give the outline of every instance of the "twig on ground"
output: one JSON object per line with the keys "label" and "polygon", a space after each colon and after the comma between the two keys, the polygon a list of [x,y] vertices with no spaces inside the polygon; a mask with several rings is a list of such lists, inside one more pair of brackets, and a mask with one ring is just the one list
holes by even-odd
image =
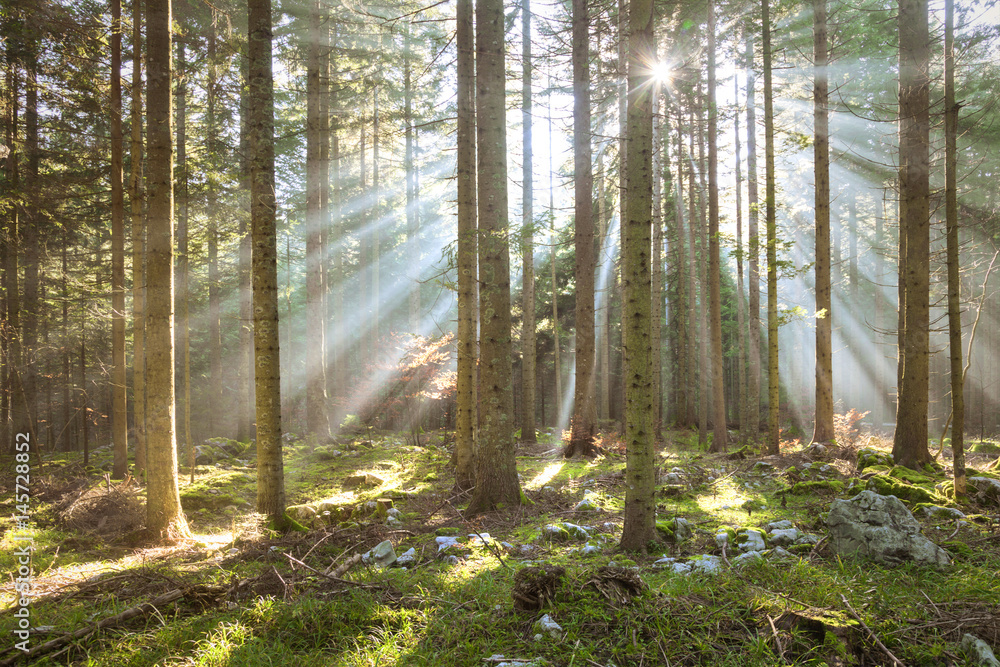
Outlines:
{"label": "twig on ground", "polygon": [[182,590],[172,590],[150,601],[124,611],[114,616],[106,618],[100,621],[37,646],[29,651],[16,654],[0,662],[0,666],[12,665],[22,658],[30,659],[59,648],[73,641],[87,636],[92,633],[104,628],[113,627],[138,616],[158,612],[157,606],[168,604],[183,597],[186,592]]}
{"label": "twig on ground", "polygon": [[357,553],[350,558],[335,569],[329,576],[339,578],[343,575],[358,563],[362,561],[363,557],[363,553]]}
{"label": "twig on ground", "polygon": [[857,612],[853,608],[843,594],[840,594],[840,598],[849,612],[860,624],[870,637],[885,654],[899,667],[905,667],[905,664],[896,657],[879,639],[875,634],[864,622]]}
{"label": "twig on ground", "polygon": [[787,663],[784,653],[784,649],[772,618],[768,615],[766,615],[767,620],[770,626],[780,657],[783,662]]}
{"label": "twig on ground", "polygon": [[299,560],[287,553],[283,553],[284,556],[295,563],[320,576],[332,581],[362,588],[383,588],[378,585],[361,583],[339,578],[325,573],[315,569]]}

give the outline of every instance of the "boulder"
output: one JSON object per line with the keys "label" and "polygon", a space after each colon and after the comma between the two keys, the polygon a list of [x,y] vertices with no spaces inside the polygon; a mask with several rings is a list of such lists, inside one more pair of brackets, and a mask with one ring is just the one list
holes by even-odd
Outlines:
{"label": "boulder", "polygon": [[738,546],[740,550],[745,552],[756,551],[763,551],[766,547],[763,533],[755,529],[745,529],[738,532],[737,537]]}
{"label": "boulder", "polygon": [[1000,667],[1000,663],[995,656],[991,648],[986,642],[971,634],[965,633],[961,641],[961,648],[971,660],[966,664],[985,667]]}
{"label": "boulder", "polygon": [[317,516],[317,509],[309,505],[294,505],[286,508],[286,514],[299,523],[308,524]]}
{"label": "boulder", "polygon": [[800,533],[794,526],[793,528],[772,530],[769,535],[769,538],[772,544],[776,546],[787,546],[796,543],[800,537]]}
{"label": "boulder", "polygon": [[977,493],[996,504],[1000,504],[1000,481],[991,478],[978,476],[974,477],[969,477],[967,481],[969,487],[975,489]]}
{"label": "boulder", "polygon": [[397,561],[397,556],[390,541],[387,540],[380,543],[366,554],[363,560],[366,562],[372,562],[376,565],[382,568],[389,567]]}
{"label": "boulder", "polygon": [[342,483],[343,489],[350,489],[362,487],[375,487],[383,485],[385,480],[373,474],[367,473],[365,474],[353,475],[345,478]]}
{"label": "boulder", "polygon": [[830,532],[830,545],[834,552],[841,555],[855,554],[886,564],[897,564],[907,561],[912,561],[944,567],[950,565],[950,559],[946,552],[921,534],[919,524],[902,502],[894,496],[885,496],[866,490],[848,500],[836,500],[832,502],[826,522]]}

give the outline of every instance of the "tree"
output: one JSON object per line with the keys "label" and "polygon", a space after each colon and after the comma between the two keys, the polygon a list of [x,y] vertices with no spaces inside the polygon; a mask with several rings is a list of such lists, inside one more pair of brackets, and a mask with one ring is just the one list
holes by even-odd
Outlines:
{"label": "tree", "polygon": [[457,237],[458,287],[456,435],[456,489],[463,490],[472,488],[475,482],[474,451],[476,419],[476,330],[477,232],[476,202],[475,85],[474,71],[475,61],[472,0],[458,0],[457,7],[458,89],[457,163],[458,181],[458,228]]}
{"label": "tree", "polygon": [[713,440],[710,451],[715,452],[726,451],[728,434],[726,420],[722,344],[722,329],[720,283],[721,279],[720,266],[717,135],[716,72],[715,1],[710,0],[708,7],[709,16],[708,71],[708,114],[709,244],[709,298],[712,356],[712,380],[714,413],[713,418]]}
{"label": "tree", "polygon": [[628,108],[627,113],[627,215],[623,237],[623,279],[625,292],[623,317],[626,390],[625,440],[626,444],[626,491],[621,548],[628,550],[645,550],[647,543],[655,537],[654,466],[655,459],[653,425],[652,371],[650,364],[651,257],[650,253],[652,214],[652,90],[648,63],[655,60],[655,46],[653,42],[653,0],[632,0],[629,12]]}
{"label": "tree", "polygon": [[113,380],[113,422],[114,458],[112,476],[116,479],[124,478],[127,470],[127,423],[125,325],[125,250],[123,171],[122,103],[121,80],[121,0],[111,0],[111,107],[110,111],[111,139],[112,257],[113,328],[112,337],[114,375]]}
{"label": "tree", "polygon": [[279,525],[284,522],[285,498],[281,444],[281,420],[278,311],[276,215],[274,181],[274,109],[272,59],[272,21],[270,0],[248,0],[248,37],[249,154],[251,189],[253,321],[254,331],[258,479],[257,484],[257,511],[268,517],[272,524]]}
{"label": "tree", "polygon": [[175,199],[177,206],[177,264],[176,279],[178,292],[175,318],[178,324],[179,344],[182,354],[183,386],[182,391],[184,444],[187,449],[191,480],[194,481],[195,454],[191,430],[191,362],[190,329],[189,259],[189,177],[187,157],[187,98],[186,45],[183,39],[177,41],[177,63],[180,70],[176,92],[177,138],[177,195]]}
{"label": "tree", "polygon": [[180,503],[177,474],[177,458],[175,430],[173,308],[173,164],[171,84],[173,69],[171,59],[171,0],[147,0],[147,141],[149,161],[148,175],[147,354],[146,374],[148,399],[148,455],[147,528],[162,539],[188,535],[187,525]]}
{"label": "tree", "polygon": [[748,278],[749,282],[748,307],[749,350],[748,361],[748,394],[749,414],[752,420],[749,425],[751,438],[755,443],[759,435],[760,405],[760,312],[759,235],[758,224],[759,214],[756,139],[756,117],[754,88],[755,84],[754,67],[754,51],[751,33],[749,29],[746,44],[745,65],[747,72],[746,101],[747,115],[747,161],[748,225]]}
{"label": "tree", "polygon": [[772,81],[772,52],[769,6],[769,0],[762,0],[762,17],[764,60],[765,167],[766,171],[765,202],[767,273],[768,335],[768,432],[764,450],[769,454],[779,454],[779,421],[778,331],[776,209],[773,94]]}
{"label": "tree", "polygon": [[948,299],[952,424],[951,446],[953,451],[954,489],[957,497],[966,493],[966,479],[964,449],[965,407],[964,402],[964,372],[962,368],[962,340],[961,319],[957,184],[957,133],[959,105],[955,102],[954,21],[954,0],[945,0],[945,74],[946,208]]}
{"label": "tree", "polygon": [[903,316],[900,383],[897,402],[896,425],[893,443],[893,458],[897,465],[916,468],[931,460],[928,447],[929,347],[929,260],[930,243],[929,184],[929,34],[926,0],[900,0],[898,20],[900,50],[899,63],[899,137],[900,243],[906,252],[900,256],[899,279],[904,295],[900,305]]}
{"label": "tree", "polygon": [[816,379],[815,395],[816,401],[815,426],[812,441],[816,443],[828,443],[834,439],[832,339],[832,312],[830,246],[830,200],[827,41],[826,0],[813,0],[814,40],[814,139],[815,211],[816,357],[815,375]]}
{"label": "tree", "polygon": [[306,312],[307,354],[318,361],[308,365],[306,383],[306,424],[308,432],[320,438],[328,437],[330,426],[327,413],[325,345],[326,322],[324,316],[322,270],[323,262],[321,236],[323,225],[321,206],[321,190],[326,184],[321,182],[320,89],[320,66],[322,58],[320,41],[321,17],[319,0],[311,2],[307,73],[307,131],[306,168],[307,189],[306,238],[306,281],[307,303]]}
{"label": "tree", "polygon": [[521,440],[528,443],[536,442],[535,409],[536,357],[535,287],[533,230],[534,226],[533,213],[532,92],[531,78],[532,74],[531,21],[530,0],[522,0],[522,126],[524,150],[522,172],[522,214],[521,245],[523,274],[522,285],[522,339]]}
{"label": "tree", "polygon": [[593,179],[592,170],[589,57],[589,16],[587,0],[573,0],[572,10],[574,117],[573,132],[574,154],[574,204],[576,305],[575,310],[576,332],[576,380],[574,390],[574,412],[570,440],[563,454],[568,458],[578,453],[587,456],[596,455],[593,443],[596,413],[594,298],[594,278],[595,268],[593,206]]}
{"label": "tree", "polygon": [[500,504],[520,505],[521,491],[517,476],[513,432],[513,412],[511,369],[510,277],[509,268],[505,102],[504,21],[502,0],[479,0],[476,7],[476,94],[480,292],[480,364],[481,414],[476,455],[476,489],[467,510],[469,515],[494,509]]}

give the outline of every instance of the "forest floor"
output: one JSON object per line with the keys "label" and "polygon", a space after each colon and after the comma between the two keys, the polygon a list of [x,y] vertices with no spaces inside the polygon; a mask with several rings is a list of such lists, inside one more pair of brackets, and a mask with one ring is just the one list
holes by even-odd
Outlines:
{"label": "forest floor", "polygon": [[[12,516],[2,517],[0,612],[0,664],[129,666],[370,665],[485,666],[780,665],[967,665],[959,642],[969,632],[1000,650],[1000,499],[978,496],[958,505],[940,493],[951,471],[946,467],[908,479],[940,505],[961,508],[968,520],[928,518],[914,500],[909,502],[927,537],[947,548],[954,561],[945,571],[908,564],[888,568],[830,552],[823,518],[834,498],[850,497],[875,478],[900,481],[889,465],[857,471],[858,445],[889,451],[889,443],[873,436],[815,455],[797,441],[783,442],[780,457],[707,455],[690,432],[667,431],[659,453],[658,515],[663,537],[646,556],[617,551],[622,526],[624,451],[612,436],[601,436],[605,454],[594,460],[563,460],[555,438],[519,449],[518,468],[529,504],[465,521],[459,511],[465,501],[451,492],[449,433],[429,433],[418,447],[398,433],[361,433],[323,446],[288,438],[284,458],[289,505],[308,530],[273,535],[253,513],[255,472],[248,446],[219,439],[201,447],[193,484],[182,466],[181,492],[193,539],[171,546],[139,545],[144,492],[134,483],[117,484],[104,478],[111,450],[98,449],[85,469],[77,454],[57,454],[31,464],[30,528],[17,528]],[[740,566],[735,543],[727,554],[715,537],[719,531],[760,528],[782,519],[818,539]],[[15,583],[24,538],[33,540],[29,658],[16,649]],[[382,568],[364,563],[337,569],[387,539],[398,554],[415,549],[409,566]],[[1000,448],[985,442],[967,461],[979,474],[1000,478],[988,469]],[[4,461],[0,484],[6,497],[14,497],[14,461]],[[457,545],[441,548],[446,536],[457,536]],[[546,614],[560,629],[537,624]],[[593,509],[573,509],[586,498]]]}

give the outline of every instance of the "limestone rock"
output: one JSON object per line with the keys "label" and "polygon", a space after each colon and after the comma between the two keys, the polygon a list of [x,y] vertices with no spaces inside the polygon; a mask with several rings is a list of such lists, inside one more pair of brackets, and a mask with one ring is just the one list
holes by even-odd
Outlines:
{"label": "limestone rock", "polygon": [[389,567],[397,561],[397,556],[390,541],[387,540],[380,543],[365,555],[369,558],[364,558],[365,562],[372,562],[376,565],[382,568]]}
{"label": "limestone rock", "polygon": [[944,567],[950,565],[950,560],[946,552],[921,534],[919,524],[901,501],[893,496],[883,496],[870,491],[863,491],[849,500],[833,500],[826,522],[830,532],[830,544],[833,551],[841,555],[854,554],[887,564],[896,564],[906,561],[914,561]]}
{"label": "limestone rock", "polygon": [[563,630],[559,624],[553,620],[549,614],[544,614],[535,624],[534,628],[538,634],[547,634],[554,640],[558,640],[562,638],[563,634]]}
{"label": "limestone rock", "polygon": [[769,535],[769,538],[772,544],[776,546],[785,546],[796,543],[800,536],[800,532],[795,528],[794,528],[772,530]]}
{"label": "limestone rock", "polygon": [[395,562],[395,565],[399,567],[408,567],[412,565],[416,562],[417,556],[415,549],[412,547],[398,557]]}
{"label": "limestone rock", "polygon": [[738,532],[737,537],[738,546],[743,552],[756,551],[763,551],[766,547],[763,533],[755,529],[745,529]]}
{"label": "limestone rock", "polygon": [[794,527],[793,523],[789,520],[782,520],[778,521],[772,522],[766,525],[767,531],[780,530],[784,530],[789,529]]}
{"label": "limestone rock", "polygon": [[874,449],[866,447],[859,450],[857,460],[857,469],[859,473],[866,468],[873,465],[880,465],[887,466],[891,468],[894,464],[892,456]]}
{"label": "limestone rock", "polygon": [[977,476],[968,478],[968,486],[974,488],[978,493],[991,500],[996,504],[1000,504],[1000,481],[990,478]]}
{"label": "limestone rock", "polygon": [[968,664],[985,667],[1000,667],[1000,661],[998,661],[989,645],[984,641],[973,635],[968,633],[963,635],[961,643],[961,648],[971,660]]}
{"label": "limestone rock", "polygon": [[310,523],[317,515],[317,509],[309,505],[294,505],[286,508],[286,514],[293,519],[298,522],[306,524]]}

